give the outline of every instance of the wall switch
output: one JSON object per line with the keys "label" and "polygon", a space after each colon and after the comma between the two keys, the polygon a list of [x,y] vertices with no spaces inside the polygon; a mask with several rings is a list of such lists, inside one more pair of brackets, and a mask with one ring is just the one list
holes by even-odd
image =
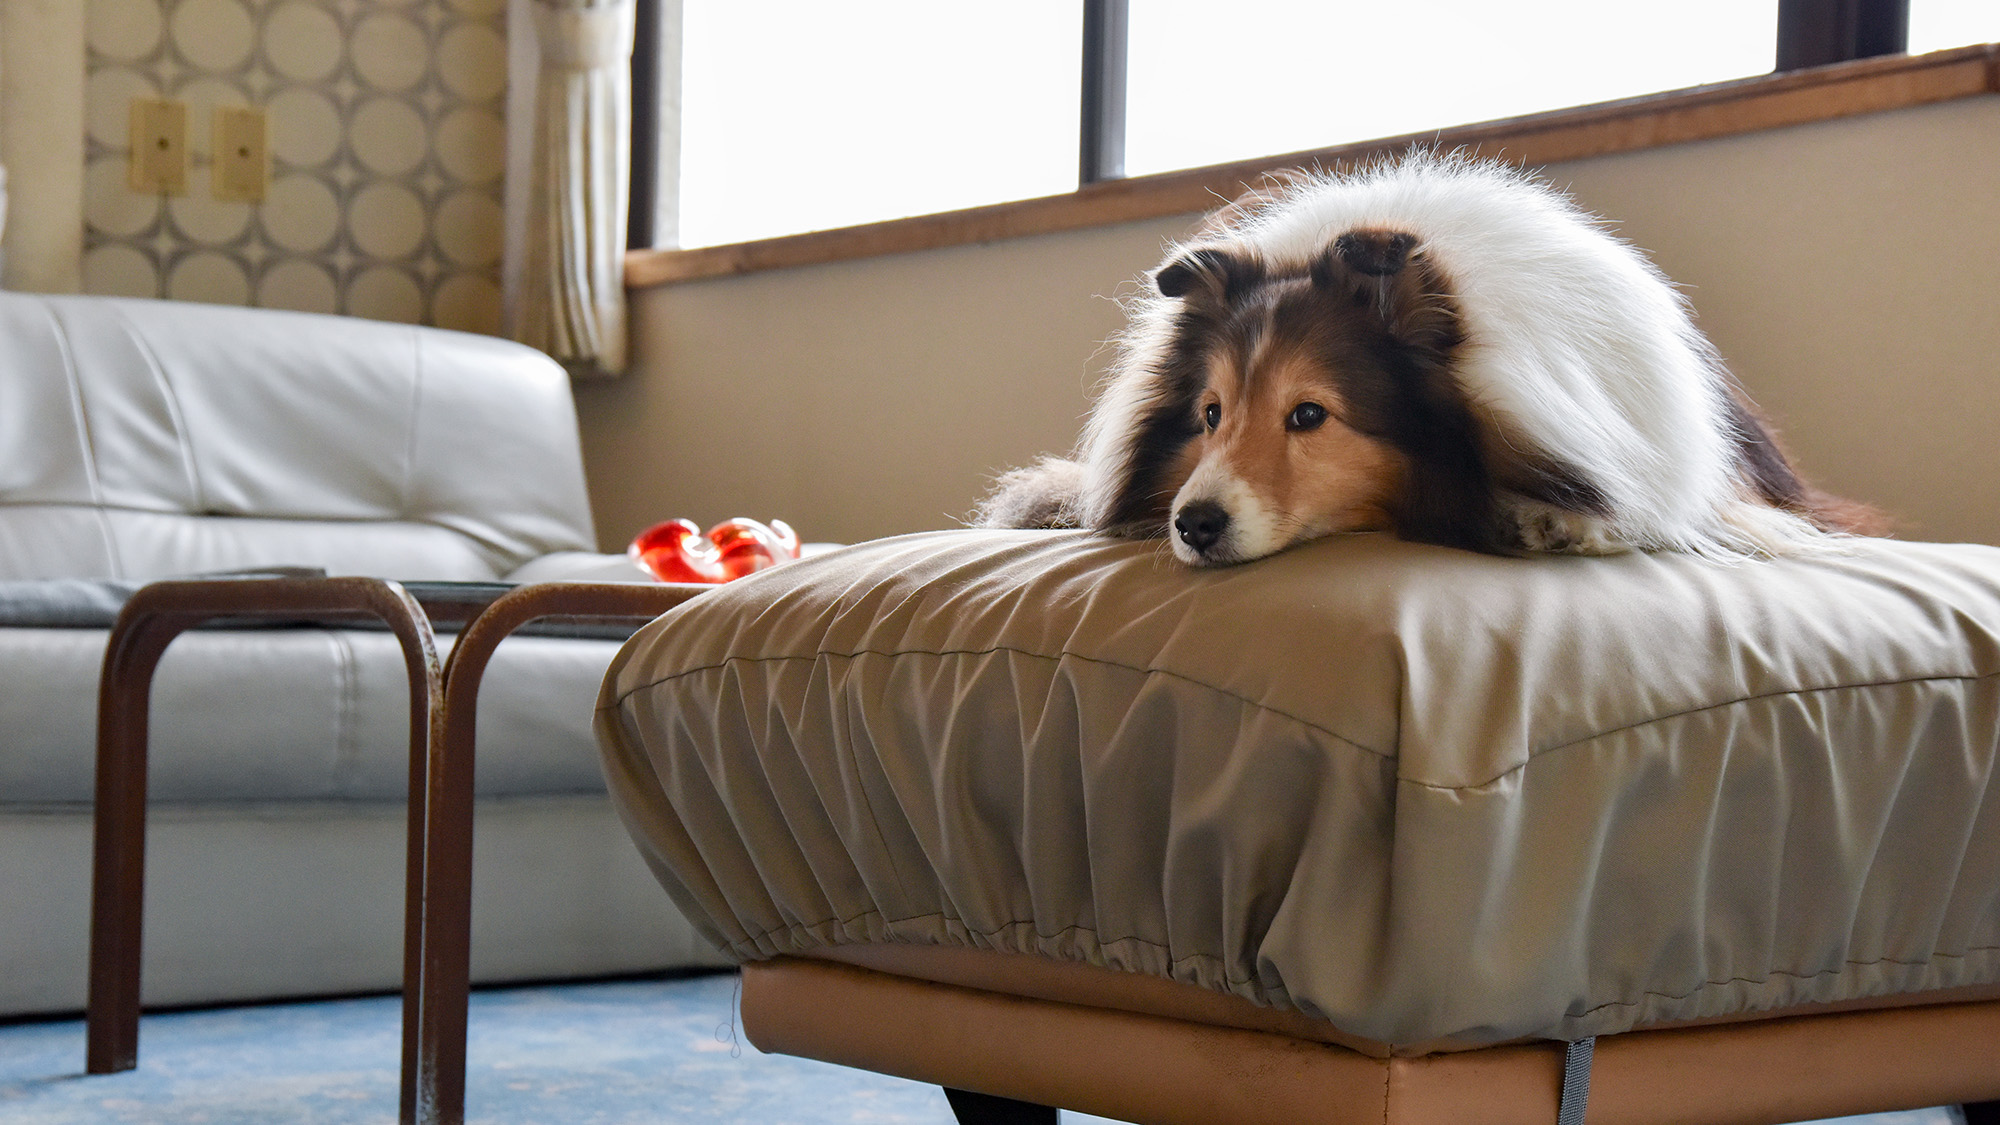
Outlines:
{"label": "wall switch", "polygon": [[214,110],[211,183],[213,196],[219,200],[256,203],[264,200],[268,176],[268,147],[266,118],[263,110],[252,107],[223,107]]}
{"label": "wall switch", "polygon": [[185,103],[171,100],[133,99],[130,112],[130,151],[128,161],[128,180],[131,191],[175,195],[185,194],[189,160],[187,141],[187,112]]}

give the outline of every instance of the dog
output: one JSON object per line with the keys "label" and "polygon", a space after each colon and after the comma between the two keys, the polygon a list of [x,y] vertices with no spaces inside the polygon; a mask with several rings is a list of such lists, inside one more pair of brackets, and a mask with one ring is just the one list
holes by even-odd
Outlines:
{"label": "dog", "polygon": [[1331,533],[1383,530],[1409,540],[1496,554],[1680,551],[1727,560],[1800,553],[1876,526],[1871,511],[1821,493],[1801,480],[1665,275],[1559,191],[1513,167],[1460,155],[1416,152],[1342,175],[1291,173],[1223,208],[1150,274],[1075,454],[1004,473],[972,521],[986,527],[1082,527],[1134,538],[1165,536],[1178,559],[1198,567],[1243,563]]}

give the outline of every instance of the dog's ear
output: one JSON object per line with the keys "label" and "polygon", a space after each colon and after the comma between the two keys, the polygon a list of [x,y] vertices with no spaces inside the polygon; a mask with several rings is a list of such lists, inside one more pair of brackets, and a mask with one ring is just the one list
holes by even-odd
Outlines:
{"label": "dog's ear", "polygon": [[1390,288],[1391,282],[1404,272],[1419,244],[1417,237],[1406,232],[1381,229],[1357,229],[1340,234],[1309,266],[1310,281],[1316,288],[1350,298],[1359,303],[1379,297]]}
{"label": "dog's ear", "polygon": [[1340,235],[1331,246],[1332,255],[1354,272],[1372,277],[1384,277],[1400,273],[1408,262],[1411,253],[1418,245],[1417,237],[1406,232],[1377,229],[1356,229]]}
{"label": "dog's ear", "polygon": [[1354,305],[1373,309],[1393,338],[1409,346],[1443,357],[1464,340],[1460,312],[1449,282],[1414,234],[1386,229],[1358,229],[1339,235],[1311,265],[1308,273],[1315,288]]}
{"label": "dog's ear", "polygon": [[1205,299],[1222,304],[1232,303],[1264,279],[1264,264],[1258,259],[1215,247],[1188,250],[1161,267],[1154,274],[1154,284],[1162,295],[1171,298]]}
{"label": "dog's ear", "polygon": [[1312,283],[1320,289],[1347,294],[1376,295],[1406,270],[1420,246],[1420,240],[1411,233],[1385,229],[1362,228],[1348,231],[1338,236],[1311,264],[1309,272]]}

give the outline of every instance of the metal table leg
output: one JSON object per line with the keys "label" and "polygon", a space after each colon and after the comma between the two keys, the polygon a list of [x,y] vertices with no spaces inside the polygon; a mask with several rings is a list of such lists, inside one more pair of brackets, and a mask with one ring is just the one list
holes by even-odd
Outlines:
{"label": "metal table leg", "polygon": [[[440,714],[442,677],[431,625],[418,603],[396,582],[358,578],[261,578],[159,582],[140,589],[122,609],[108,642],[100,687],[95,813],[90,970],[87,1016],[87,1072],[105,1074],[133,1068],[137,1064],[144,881],[149,701],[154,670],[170,642],[187,629],[224,619],[266,623],[276,619],[327,622],[373,618],[385,622],[401,643],[409,673],[413,800],[419,792]],[[418,818],[412,816],[409,887],[417,886]],[[409,919],[421,913],[406,902]]]}
{"label": "metal table leg", "polygon": [[421,853],[421,879],[413,901],[415,924],[409,932],[417,945],[405,977],[405,1097],[414,1096],[414,1113],[406,1111],[403,1121],[426,1125],[463,1125],[464,1108],[472,869],[473,782],[478,694],[487,664],[502,639],[521,627],[540,618],[588,624],[650,620],[711,586],[590,583],[548,583],[521,587],[499,597],[463,629],[446,664],[440,738],[433,745],[422,805],[413,804],[413,825],[420,814],[424,842],[413,842],[413,857]]}

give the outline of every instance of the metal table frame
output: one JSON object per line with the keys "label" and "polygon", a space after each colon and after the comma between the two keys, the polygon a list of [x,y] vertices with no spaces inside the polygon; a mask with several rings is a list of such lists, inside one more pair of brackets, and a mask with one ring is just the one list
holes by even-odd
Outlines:
{"label": "metal table frame", "polygon": [[[374,578],[257,577],[158,582],[140,589],[123,608],[109,638],[100,682],[86,1072],[104,1074],[133,1069],[138,1057],[150,690],[159,660],[175,637],[196,626],[382,622],[396,635],[404,654],[410,689],[410,778],[406,868],[400,1121],[406,1125],[460,1125],[463,1120],[470,939],[474,748],[478,691],[487,664],[503,638],[537,619],[577,625],[644,622],[710,588],[704,586],[553,582],[507,589],[496,585],[403,584]],[[433,625],[467,621],[448,662],[440,665]]]}

